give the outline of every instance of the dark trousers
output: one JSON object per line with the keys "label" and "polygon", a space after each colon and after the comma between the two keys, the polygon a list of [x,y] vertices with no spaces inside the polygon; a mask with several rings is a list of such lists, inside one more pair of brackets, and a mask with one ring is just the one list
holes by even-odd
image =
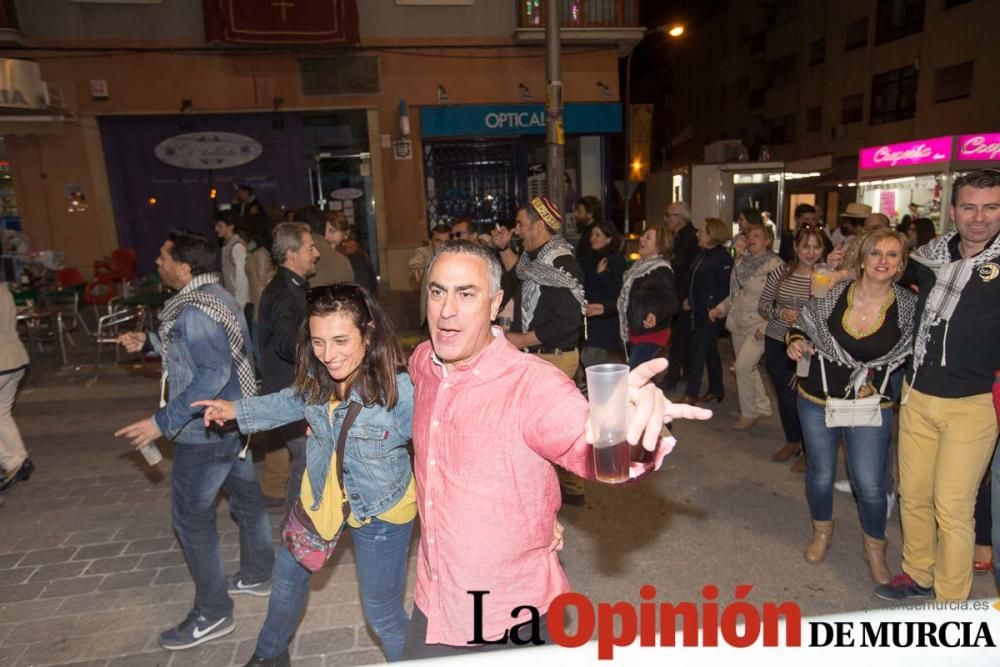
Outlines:
{"label": "dark trousers", "polygon": [[[403,660],[410,660],[473,654],[486,651],[493,651],[535,646],[530,640],[530,629],[523,628],[519,629],[518,636],[520,640],[529,642],[525,644],[514,644],[516,643],[455,646],[440,644],[427,644],[426,639],[428,618],[415,604],[412,616],[408,625],[405,646],[403,653]],[[539,622],[540,626],[539,636],[546,645],[553,643],[548,631],[547,622],[548,614],[540,616]],[[512,620],[512,625],[516,622]]]}
{"label": "dark trousers", "polygon": [[682,376],[689,377],[689,367],[691,351],[691,318],[690,311],[681,310],[675,318],[672,329],[668,355],[669,364],[666,375],[666,379],[673,382],[679,381]]}
{"label": "dark trousers", "polygon": [[724,393],[724,389],[721,360],[718,348],[718,338],[722,325],[721,321],[713,322],[707,321],[698,324],[692,334],[689,372],[685,392],[687,396],[698,398],[700,393],[703,370],[707,368],[709,384],[708,392],[719,397]]}
{"label": "dark trousers", "polygon": [[993,544],[992,532],[993,526],[991,479],[991,469],[988,469],[977,493],[974,515],[975,529],[975,541],[976,545],[989,546]]}
{"label": "dark trousers", "polygon": [[289,451],[291,459],[290,472],[285,504],[285,516],[287,516],[295,502],[300,496],[302,479],[306,466],[306,450],[307,436],[302,436],[286,440],[285,444]]}
{"label": "dark trousers", "polygon": [[786,441],[792,443],[802,443],[802,433],[796,403],[796,391],[793,385],[793,379],[795,375],[795,363],[787,357],[785,342],[770,338],[765,338],[765,367],[774,385],[778,401],[779,413]]}

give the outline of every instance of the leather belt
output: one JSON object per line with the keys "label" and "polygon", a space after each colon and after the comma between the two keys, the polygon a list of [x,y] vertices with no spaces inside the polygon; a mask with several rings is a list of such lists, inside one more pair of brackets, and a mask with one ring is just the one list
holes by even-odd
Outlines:
{"label": "leather belt", "polygon": [[521,351],[532,354],[543,354],[558,355],[571,353],[577,349],[575,348],[567,348],[567,349],[539,346],[532,348],[525,348]]}

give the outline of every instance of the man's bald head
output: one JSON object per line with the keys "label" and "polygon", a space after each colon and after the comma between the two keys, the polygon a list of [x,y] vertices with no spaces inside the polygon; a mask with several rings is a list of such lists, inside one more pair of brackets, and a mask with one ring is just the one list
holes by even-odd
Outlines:
{"label": "man's bald head", "polygon": [[887,216],[881,213],[872,213],[865,218],[863,224],[864,230],[868,231],[883,228],[888,229],[890,226],[890,221]]}

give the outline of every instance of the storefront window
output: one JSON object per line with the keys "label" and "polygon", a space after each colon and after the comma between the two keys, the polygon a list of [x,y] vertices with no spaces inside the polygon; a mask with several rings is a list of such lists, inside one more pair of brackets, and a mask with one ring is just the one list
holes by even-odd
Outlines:
{"label": "storefront window", "polygon": [[916,216],[928,218],[933,221],[938,233],[945,231],[941,207],[941,199],[943,175],[924,175],[920,176],[896,178],[863,182],[858,185],[858,200],[872,207],[873,212],[880,212],[889,217],[895,227],[905,216],[911,215],[910,204],[916,204]]}

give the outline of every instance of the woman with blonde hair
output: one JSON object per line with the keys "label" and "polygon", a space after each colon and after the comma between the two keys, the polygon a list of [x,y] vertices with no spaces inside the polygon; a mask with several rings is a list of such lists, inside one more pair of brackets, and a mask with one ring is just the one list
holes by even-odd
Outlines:
{"label": "woman with blonde hair", "polygon": [[835,284],[824,298],[809,300],[787,335],[788,356],[797,362],[808,356],[809,374],[799,381],[797,404],[806,453],[806,493],[814,531],[803,556],[810,563],[822,562],[833,536],[833,490],[839,443],[842,437],[846,447],[848,469],[855,492],[863,535],[863,554],[872,580],[879,584],[889,583],[891,576],[885,560],[887,508],[885,476],[892,426],[893,401],[888,387],[890,374],[911,354],[917,296],[897,283],[907,263],[907,237],[890,229],[877,229],[863,236],[858,243],[858,279]]}
{"label": "woman with blonde hair", "polygon": [[708,316],[712,322],[726,317],[726,328],[731,332],[735,356],[734,364],[740,408],[740,418],[734,423],[733,428],[741,431],[750,429],[759,418],[771,416],[771,405],[760,374],[759,365],[764,353],[764,340],[767,321],[758,312],[759,302],[768,275],[782,261],[771,249],[771,238],[767,229],[761,224],[747,225],[745,233],[747,251],[738,261],[731,273],[730,294],[709,311]]}

